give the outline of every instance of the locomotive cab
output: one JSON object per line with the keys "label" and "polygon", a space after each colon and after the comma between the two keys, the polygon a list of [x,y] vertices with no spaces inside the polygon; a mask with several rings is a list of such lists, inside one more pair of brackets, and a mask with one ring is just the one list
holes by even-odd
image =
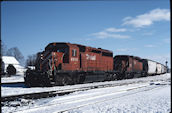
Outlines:
{"label": "locomotive cab", "polygon": [[[65,73],[72,71],[76,71],[80,69],[79,48],[75,45],[74,45],[67,43],[51,43],[49,44],[48,44],[43,52],[39,52],[37,55],[36,63],[35,64],[36,70],[28,70],[26,73],[27,78],[25,78],[30,80],[25,80],[26,82],[29,81],[29,82],[32,81],[32,83],[35,83],[38,81],[42,81],[43,82],[37,84],[41,84],[57,84],[55,85],[63,84],[67,84],[68,83],[63,83],[61,82],[65,82],[70,80],[66,80],[67,79],[71,78]],[[65,79],[65,80],[63,80],[61,79]],[[33,81],[35,80],[35,82]],[[34,77],[34,80],[33,79]]]}
{"label": "locomotive cab", "polygon": [[73,64],[77,64],[78,63],[75,63],[79,61],[78,57],[79,57],[77,53],[79,53],[78,50],[78,48],[76,47],[71,46],[66,43],[50,43],[45,49],[45,53],[43,55],[43,61],[41,63],[43,66],[42,70],[43,68],[44,72],[46,70],[53,70],[51,71],[58,70],[72,70],[72,66],[74,68],[75,66],[75,68],[77,67]]}
{"label": "locomotive cab", "polygon": [[121,72],[123,72],[127,71],[127,69],[129,66],[129,57],[125,56],[120,56],[122,55],[118,56],[115,56],[114,59],[114,70]]}

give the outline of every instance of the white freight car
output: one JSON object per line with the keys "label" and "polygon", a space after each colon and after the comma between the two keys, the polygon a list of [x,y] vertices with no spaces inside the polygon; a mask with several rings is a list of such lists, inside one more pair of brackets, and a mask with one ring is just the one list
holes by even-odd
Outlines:
{"label": "white freight car", "polygon": [[161,64],[161,73],[164,73],[165,72],[165,68],[164,65]]}
{"label": "white freight car", "polygon": [[157,63],[155,61],[149,60],[148,61],[148,75],[152,75],[156,74]]}
{"label": "white freight car", "polygon": [[163,74],[167,72],[167,70],[166,66],[162,65],[162,72],[161,70],[162,74]]}
{"label": "white freight car", "polygon": [[157,68],[157,73],[155,74],[161,74],[162,72],[161,73],[162,69],[162,65],[159,63],[158,62],[156,66]]}

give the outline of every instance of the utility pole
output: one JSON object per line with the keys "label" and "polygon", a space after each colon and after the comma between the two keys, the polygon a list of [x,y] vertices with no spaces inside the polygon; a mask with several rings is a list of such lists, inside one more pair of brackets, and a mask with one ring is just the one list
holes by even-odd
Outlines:
{"label": "utility pole", "polygon": [[168,61],[164,62],[166,63],[166,68],[167,66]]}
{"label": "utility pole", "polygon": [[167,73],[169,72],[169,69],[167,65],[168,61],[166,60],[165,64],[166,62]]}

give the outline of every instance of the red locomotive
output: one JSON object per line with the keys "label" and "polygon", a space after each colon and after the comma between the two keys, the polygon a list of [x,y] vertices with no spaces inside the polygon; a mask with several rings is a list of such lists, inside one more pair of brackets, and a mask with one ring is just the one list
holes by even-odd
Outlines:
{"label": "red locomotive", "polygon": [[118,76],[118,79],[130,78],[134,78],[144,76],[146,76],[146,71],[143,60],[141,58],[133,56],[125,55],[118,55],[114,57],[114,70],[118,71],[118,72],[122,75]]}
{"label": "red locomotive", "polygon": [[28,70],[26,73],[25,81],[28,86],[35,86],[39,84],[45,85],[60,85],[73,84],[86,82],[101,81],[108,79],[109,73],[113,71],[113,54],[111,51],[98,48],[87,47],[82,45],[77,44],[63,43],[49,43],[43,52],[37,54],[36,66],[36,70]]}

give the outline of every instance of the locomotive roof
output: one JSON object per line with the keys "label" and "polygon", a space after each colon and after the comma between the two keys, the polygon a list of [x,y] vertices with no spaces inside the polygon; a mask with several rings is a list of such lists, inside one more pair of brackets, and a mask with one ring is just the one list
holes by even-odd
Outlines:
{"label": "locomotive roof", "polygon": [[115,55],[118,57],[130,57],[139,58],[141,57],[130,55]]}
{"label": "locomotive roof", "polygon": [[91,48],[93,50],[98,50],[104,52],[109,52],[114,53],[112,51],[100,48],[96,48],[88,46],[85,46],[80,44],[76,44],[74,45],[83,46],[87,48]]}
{"label": "locomotive roof", "polygon": [[56,44],[54,45],[71,45],[71,43],[61,42],[51,42],[53,43],[49,43],[46,47]]}
{"label": "locomotive roof", "polygon": [[146,60],[158,63],[159,62],[157,62],[153,60],[147,59],[143,59]]}
{"label": "locomotive roof", "polygon": [[137,56],[127,55],[117,55],[114,57],[131,57],[136,59],[141,60],[141,58]]}
{"label": "locomotive roof", "polygon": [[98,50],[103,52],[107,52],[114,53],[112,51],[100,48],[96,48],[92,47],[79,44],[74,44],[63,42],[51,42],[53,43],[49,43],[45,48],[47,48],[52,45],[55,44],[63,45],[74,46],[81,46],[86,48],[90,48],[94,50]]}
{"label": "locomotive roof", "polygon": [[54,46],[59,45],[63,45],[63,47],[66,46],[66,47],[71,46],[76,46],[69,43],[63,42],[51,42],[53,43],[49,43],[45,48],[45,51],[48,47],[49,49],[53,44]]}

